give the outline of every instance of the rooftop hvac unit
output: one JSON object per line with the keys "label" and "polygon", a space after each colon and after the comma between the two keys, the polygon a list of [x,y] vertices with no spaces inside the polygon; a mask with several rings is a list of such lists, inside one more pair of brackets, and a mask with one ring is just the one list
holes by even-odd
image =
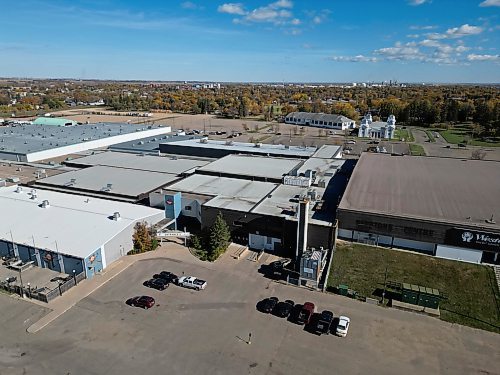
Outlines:
{"label": "rooftop hvac unit", "polygon": [[18,186],[17,186],[15,190],[16,193],[21,193],[22,191],[22,187]]}
{"label": "rooftop hvac unit", "polygon": [[207,144],[208,142],[208,138],[206,137],[204,137],[200,139],[200,143]]}
{"label": "rooftop hvac unit", "polygon": [[172,155],[171,160],[177,160],[178,159],[177,156],[173,156]]}
{"label": "rooftop hvac unit", "polygon": [[326,181],[323,179],[322,179],[318,181],[318,187],[323,188],[327,187],[326,186]]}
{"label": "rooftop hvac unit", "polygon": [[260,148],[262,147],[262,143],[257,143],[256,142],[255,147]]}
{"label": "rooftop hvac unit", "polygon": [[31,192],[31,199],[35,200],[36,198],[37,200],[37,193],[36,189],[32,189]]}
{"label": "rooftop hvac unit", "polygon": [[50,204],[48,200],[43,200],[40,206],[42,208],[46,208],[50,207]]}
{"label": "rooftop hvac unit", "polygon": [[114,212],[112,216],[112,220],[116,221],[120,220],[120,213],[118,212]]}
{"label": "rooftop hvac unit", "polygon": [[310,190],[308,190],[307,195],[311,200],[316,200],[318,198],[318,194],[317,194],[316,190],[312,189]]}
{"label": "rooftop hvac unit", "polygon": [[228,146],[232,146],[234,144],[233,141],[232,141],[229,140],[225,142],[225,145]]}

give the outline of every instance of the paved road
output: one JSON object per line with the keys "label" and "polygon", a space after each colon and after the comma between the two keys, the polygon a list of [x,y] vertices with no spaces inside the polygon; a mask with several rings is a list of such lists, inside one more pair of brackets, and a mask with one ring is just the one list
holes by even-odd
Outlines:
{"label": "paved road", "polygon": [[[263,277],[258,271],[260,265],[242,258],[235,260],[228,256],[213,264],[198,262],[176,248],[160,253],[161,257],[136,262],[36,334],[25,333],[25,328],[47,311],[41,307],[0,294],[0,324],[2,335],[0,350],[0,374],[166,374],[324,374],[328,373],[349,374],[498,374],[500,359],[500,335],[449,324],[433,318],[370,305],[338,296],[324,294],[279,284]],[[271,295],[300,302],[314,301],[320,309],[331,309],[336,314],[347,314],[353,319],[349,335],[345,340],[331,335],[319,337],[288,321],[258,312],[255,307],[257,301]],[[197,292],[173,286],[163,292],[153,291],[142,286],[142,282],[152,274],[162,269],[199,276],[208,281],[207,290]],[[147,293],[157,298],[157,306],[147,311],[125,305],[124,300],[130,296]],[[252,344],[245,343],[251,331]]]}

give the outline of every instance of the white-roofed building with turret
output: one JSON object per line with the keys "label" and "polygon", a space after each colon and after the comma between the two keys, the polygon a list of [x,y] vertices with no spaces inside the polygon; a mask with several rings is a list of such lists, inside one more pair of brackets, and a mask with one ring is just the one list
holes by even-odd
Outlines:
{"label": "white-roofed building with turret", "polygon": [[359,129],[358,136],[368,138],[381,138],[390,139],[394,138],[396,126],[396,120],[394,115],[389,115],[387,122],[379,121],[373,122],[370,112],[364,116],[361,122]]}

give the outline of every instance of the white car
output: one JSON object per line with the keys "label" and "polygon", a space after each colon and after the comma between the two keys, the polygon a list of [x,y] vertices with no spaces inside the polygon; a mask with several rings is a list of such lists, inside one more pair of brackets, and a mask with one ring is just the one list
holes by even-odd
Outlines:
{"label": "white car", "polygon": [[346,141],[346,144],[356,144],[356,141],[354,140],[350,140]]}
{"label": "white car", "polygon": [[205,281],[192,276],[183,276],[178,279],[177,284],[180,286],[197,290],[201,290],[206,288],[207,282]]}
{"label": "white car", "polygon": [[341,337],[346,337],[347,335],[350,323],[350,318],[345,316],[341,316],[340,315],[339,320],[336,330],[336,334]]}

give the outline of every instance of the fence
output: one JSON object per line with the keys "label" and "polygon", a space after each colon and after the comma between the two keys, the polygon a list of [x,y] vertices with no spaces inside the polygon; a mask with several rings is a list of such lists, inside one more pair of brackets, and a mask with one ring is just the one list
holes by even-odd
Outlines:
{"label": "fence", "polygon": [[17,294],[42,301],[47,303],[61,295],[86,278],[84,272],[74,276],[68,276],[67,280],[63,283],[61,283],[55,288],[51,290],[46,290],[47,288],[40,290],[36,288],[26,288],[25,285],[22,289],[20,285],[13,285],[9,283],[5,282],[0,282],[0,287],[8,292]]}

